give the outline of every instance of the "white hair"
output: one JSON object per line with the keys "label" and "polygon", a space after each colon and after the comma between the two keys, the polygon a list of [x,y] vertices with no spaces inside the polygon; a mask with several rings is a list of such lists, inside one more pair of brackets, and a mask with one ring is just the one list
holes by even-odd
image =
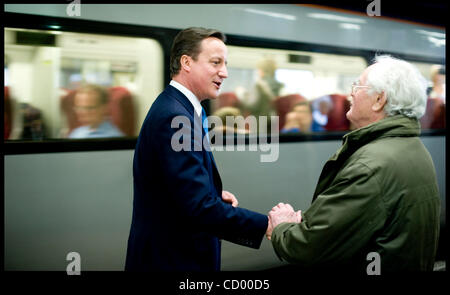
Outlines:
{"label": "white hair", "polygon": [[427,96],[426,94],[427,82],[416,67],[405,61],[394,58],[388,55],[382,55],[374,57],[374,62],[375,66],[369,71],[367,78],[367,85],[372,86],[371,93],[375,92],[380,93],[384,92],[387,98],[387,102],[384,108],[385,113],[389,116],[399,114],[418,119],[424,115],[426,107]]}

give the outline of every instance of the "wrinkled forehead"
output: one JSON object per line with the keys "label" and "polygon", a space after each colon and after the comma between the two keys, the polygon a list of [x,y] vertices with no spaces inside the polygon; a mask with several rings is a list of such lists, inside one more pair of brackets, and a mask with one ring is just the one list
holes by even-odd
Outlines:
{"label": "wrinkled forehead", "polygon": [[77,104],[85,103],[92,104],[96,104],[100,102],[100,100],[99,96],[96,92],[92,91],[79,91],[81,92],[77,92],[74,99],[74,103]]}
{"label": "wrinkled forehead", "polygon": [[303,105],[296,105],[294,108],[295,111],[298,112],[309,112],[309,106],[305,104],[301,104]]}

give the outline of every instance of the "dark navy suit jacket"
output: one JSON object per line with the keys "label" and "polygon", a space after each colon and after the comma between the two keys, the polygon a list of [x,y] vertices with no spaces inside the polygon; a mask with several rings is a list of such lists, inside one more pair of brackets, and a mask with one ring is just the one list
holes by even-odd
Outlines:
{"label": "dark navy suit jacket", "polygon": [[[267,228],[268,220],[267,216],[242,208],[235,208],[221,200],[222,184],[211,152],[202,147],[200,151],[196,151],[203,138],[201,122],[188,98],[174,87],[169,85],[157,98],[150,109],[145,119],[138,138],[133,163],[134,196],[132,222],[129,236],[125,270],[138,271],[156,270],[181,271],[220,271],[220,238],[234,243],[258,249]],[[190,150],[173,150],[173,137],[181,143],[188,139],[190,133]],[[178,116],[183,116],[189,124],[174,124],[176,128],[171,128],[172,120]],[[200,138],[194,135],[194,130],[200,134]]]}

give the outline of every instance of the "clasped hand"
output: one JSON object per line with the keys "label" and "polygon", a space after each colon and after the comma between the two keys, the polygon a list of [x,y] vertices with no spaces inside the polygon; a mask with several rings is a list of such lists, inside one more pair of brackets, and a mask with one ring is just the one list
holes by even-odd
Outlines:
{"label": "clasped hand", "polygon": [[285,222],[294,223],[300,223],[302,219],[301,210],[295,212],[293,208],[290,204],[279,203],[279,204],[273,207],[268,216],[269,221],[268,228],[266,232],[266,236],[270,241],[271,239],[272,232],[275,227],[281,223]]}
{"label": "clasped hand", "polygon": [[[281,223],[286,222],[300,223],[302,219],[301,210],[295,212],[293,208],[290,204],[279,203],[278,205],[274,206],[268,215],[268,226],[266,232],[266,236],[270,241],[271,239],[272,232],[275,227]],[[227,191],[222,191],[222,201],[229,203],[234,207],[238,207],[238,202],[236,197],[231,193]]]}
{"label": "clasped hand", "polygon": [[230,203],[233,207],[237,207],[238,205],[238,201],[236,197],[231,193],[227,191],[222,191],[222,200],[227,203]]}

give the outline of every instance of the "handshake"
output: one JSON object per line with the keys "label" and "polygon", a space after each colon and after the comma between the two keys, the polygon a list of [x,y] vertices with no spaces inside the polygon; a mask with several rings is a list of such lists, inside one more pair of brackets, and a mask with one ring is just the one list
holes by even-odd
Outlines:
{"label": "handshake", "polygon": [[268,227],[266,233],[267,240],[271,240],[272,230],[278,225],[285,222],[290,223],[299,223],[302,221],[301,210],[294,211],[293,207],[289,204],[279,203],[278,205],[274,206],[268,214]]}
{"label": "handshake", "polygon": [[[289,204],[279,203],[278,205],[274,206],[268,214],[268,227],[266,232],[266,236],[270,241],[271,239],[272,232],[275,227],[281,223],[285,222],[296,223],[300,223],[302,219],[301,210],[294,211],[293,207]],[[231,193],[227,191],[222,191],[222,199],[226,202],[232,204],[233,208],[238,206],[238,202],[235,196]]]}

